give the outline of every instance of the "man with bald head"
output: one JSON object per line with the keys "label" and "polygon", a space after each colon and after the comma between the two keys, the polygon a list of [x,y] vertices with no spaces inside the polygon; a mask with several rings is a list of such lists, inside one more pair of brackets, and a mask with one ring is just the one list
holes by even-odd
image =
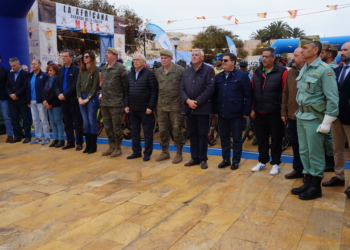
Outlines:
{"label": "man with bald head", "polygon": [[[332,123],[331,130],[333,138],[334,157],[335,163],[335,176],[330,179],[329,181],[322,183],[322,186],[330,187],[337,186],[345,186],[345,177],[344,172],[345,162],[344,155],[345,153],[344,148],[344,144],[347,137],[350,142],[350,42],[346,42],[342,47],[340,52],[341,56],[341,60],[344,64],[334,69],[336,75],[337,83],[339,94],[339,113],[334,123]],[[350,188],[348,188],[346,192],[350,199]]]}
{"label": "man with bald head", "polygon": [[305,62],[301,55],[302,49],[298,48],[294,50],[293,59],[293,64],[292,68],[288,71],[287,80],[283,90],[282,99],[281,118],[285,124],[288,123],[288,131],[290,135],[290,141],[292,146],[293,152],[293,171],[285,176],[286,180],[287,179],[303,178],[303,165],[300,158],[299,149],[299,144],[297,130],[297,123],[295,114],[294,114],[299,107],[298,103],[296,102],[297,84],[296,79],[298,76],[301,68],[304,66]]}

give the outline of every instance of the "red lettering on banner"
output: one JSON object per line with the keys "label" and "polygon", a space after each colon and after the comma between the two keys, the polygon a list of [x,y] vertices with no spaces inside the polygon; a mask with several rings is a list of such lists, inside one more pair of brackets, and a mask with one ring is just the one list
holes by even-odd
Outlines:
{"label": "red lettering on banner", "polygon": [[100,32],[99,24],[96,24],[96,31]]}
{"label": "red lettering on banner", "polygon": [[91,30],[93,30],[93,23],[90,23]]}
{"label": "red lettering on banner", "polygon": [[84,28],[87,29],[87,23],[88,22],[84,21]]}
{"label": "red lettering on banner", "polygon": [[80,29],[80,20],[75,20],[76,29]]}

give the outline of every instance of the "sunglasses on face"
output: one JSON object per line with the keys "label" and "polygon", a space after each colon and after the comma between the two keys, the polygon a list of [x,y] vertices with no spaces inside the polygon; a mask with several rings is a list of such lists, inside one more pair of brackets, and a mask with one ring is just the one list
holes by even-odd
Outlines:
{"label": "sunglasses on face", "polygon": [[222,61],[222,59],[220,58],[216,58],[217,61]]}
{"label": "sunglasses on face", "polygon": [[221,61],[226,62],[230,61],[232,60],[224,59]]}
{"label": "sunglasses on face", "polygon": [[273,56],[269,56],[263,55],[262,58],[267,58],[267,59]]}
{"label": "sunglasses on face", "polygon": [[89,58],[91,56],[82,56],[85,58]]}

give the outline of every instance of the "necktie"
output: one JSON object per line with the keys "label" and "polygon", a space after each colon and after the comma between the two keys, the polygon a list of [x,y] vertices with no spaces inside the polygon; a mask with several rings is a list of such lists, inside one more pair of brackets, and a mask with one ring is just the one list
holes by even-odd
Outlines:
{"label": "necktie", "polygon": [[344,66],[343,69],[342,73],[339,79],[340,88],[342,86],[346,76],[346,72],[349,66]]}

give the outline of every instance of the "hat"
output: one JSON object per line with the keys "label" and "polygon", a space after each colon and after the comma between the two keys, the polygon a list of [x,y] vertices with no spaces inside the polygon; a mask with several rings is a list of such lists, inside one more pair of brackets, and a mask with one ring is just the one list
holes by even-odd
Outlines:
{"label": "hat", "polygon": [[317,35],[313,35],[315,36],[301,36],[300,39],[300,47],[301,47],[307,44],[318,41],[319,43],[320,41],[320,37]]}
{"label": "hat", "polygon": [[109,51],[114,54],[117,55],[119,54],[119,51],[111,47],[109,47],[108,46],[107,51]]}
{"label": "hat", "polygon": [[334,51],[338,52],[338,44],[336,45],[327,44],[323,44],[322,46],[322,50],[330,51]]}
{"label": "hat", "polygon": [[167,50],[161,50],[160,53],[161,56],[166,56],[173,57],[173,53],[171,51]]}

